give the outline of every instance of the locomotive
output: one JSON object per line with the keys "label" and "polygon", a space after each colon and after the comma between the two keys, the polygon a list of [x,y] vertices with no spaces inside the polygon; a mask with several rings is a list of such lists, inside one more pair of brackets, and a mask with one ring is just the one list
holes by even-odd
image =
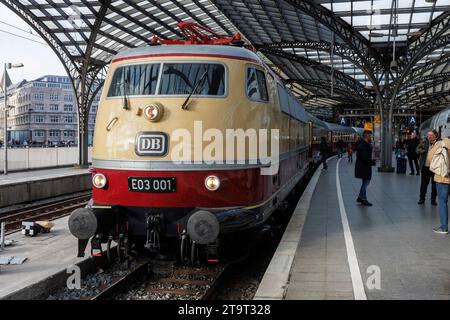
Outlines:
{"label": "locomotive", "polygon": [[74,211],[69,218],[69,229],[79,240],[79,256],[83,256],[86,246],[91,238],[91,254],[98,257],[104,253],[102,244],[106,244],[106,253],[110,255],[111,245],[115,241],[119,256],[127,256],[132,248],[138,248],[154,254],[176,254],[183,261],[203,260],[215,262],[220,259],[220,245],[233,238],[234,234],[260,228],[275,210],[283,206],[287,197],[311,166],[315,144],[320,140],[320,136],[328,136],[330,142],[340,138],[354,140],[356,133],[351,128],[338,126],[330,127],[307,112],[274,72],[251,50],[235,44],[240,38],[237,34],[227,41],[216,34],[216,43],[203,39],[180,42],[166,42],[158,45],[129,49],[119,53],[112,59],[99,103],[94,134],[92,166],[92,200],[88,206]]}

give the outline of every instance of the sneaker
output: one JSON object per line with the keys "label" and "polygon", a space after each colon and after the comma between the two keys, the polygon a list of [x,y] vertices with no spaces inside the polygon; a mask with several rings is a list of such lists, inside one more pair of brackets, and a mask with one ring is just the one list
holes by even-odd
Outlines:
{"label": "sneaker", "polygon": [[415,174],[418,176],[421,174],[418,172]]}
{"label": "sneaker", "polygon": [[431,200],[431,205],[436,206],[438,205],[436,201],[437,200]]}
{"label": "sneaker", "polygon": [[415,173],[414,172],[410,172],[409,176],[410,175],[415,175]]}
{"label": "sneaker", "polygon": [[440,234],[448,234],[448,230],[443,229],[439,227],[440,228],[437,228],[433,229],[434,232]]}
{"label": "sneaker", "polygon": [[363,199],[362,198],[358,196],[357,200],[355,201],[359,203],[363,202]]}
{"label": "sneaker", "polygon": [[362,200],[361,205],[366,206],[372,206],[374,205],[366,200]]}
{"label": "sneaker", "polygon": [[417,204],[421,205],[425,203],[425,199],[420,199]]}

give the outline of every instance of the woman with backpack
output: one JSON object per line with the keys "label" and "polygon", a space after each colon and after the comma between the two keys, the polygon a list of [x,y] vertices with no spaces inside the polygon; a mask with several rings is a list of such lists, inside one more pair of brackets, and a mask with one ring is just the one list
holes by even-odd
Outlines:
{"label": "woman with backpack", "polygon": [[434,180],[436,183],[438,199],[438,204],[440,220],[440,227],[433,229],[435,233],[444,234],[448,234],[448,202],[450,181],[450,177],[449,173],[450,169],[449,162],[450,138],[446,138],[436,142],[437,146],[433,151],[428,154],[428,156],[430,163],[430,169],[434,174]]}

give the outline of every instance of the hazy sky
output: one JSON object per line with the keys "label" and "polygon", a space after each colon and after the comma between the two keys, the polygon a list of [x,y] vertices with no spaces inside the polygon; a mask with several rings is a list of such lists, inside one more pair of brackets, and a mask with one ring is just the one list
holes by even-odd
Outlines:
{"label": "hazy sky", "polygon": [[[31,27],[2,4],[0,6],[0,73],[3,73],[3,66],[5,62],[11,62],[13,63],[20,62],[24,64],[23,68],[9,70],[8,72],[13,82],[17,82],[23,79],[32,80],[46,74],[50,74],[67,75],[60,61],[49,46],[28,40],[6,33],[7,32],[12,33],[44,43],[46,42],[34,33],[30,34]],[[22,31],[16,28],[24,29],[26,31]],[[6,23],[15,27],[4,24]]]}

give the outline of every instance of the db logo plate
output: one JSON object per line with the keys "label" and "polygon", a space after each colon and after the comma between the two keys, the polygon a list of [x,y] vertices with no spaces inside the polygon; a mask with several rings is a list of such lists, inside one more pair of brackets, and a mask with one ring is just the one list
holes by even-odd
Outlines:
{"label": "db logo plate", "polygon": [[140,132],[136,138],[136,145],[135,150],[137,155],[144,156],[163,156],[167,153],[168,149],[168,134],[161,132]]}

